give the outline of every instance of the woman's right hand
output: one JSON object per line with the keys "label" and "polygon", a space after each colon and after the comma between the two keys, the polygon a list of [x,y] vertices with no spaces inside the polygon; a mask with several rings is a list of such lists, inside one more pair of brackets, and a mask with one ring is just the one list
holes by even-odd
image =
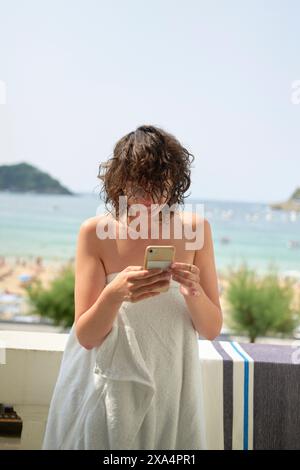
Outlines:
{"label": "woman's right hand", "polygon": [[115,299],[121,302],[124,301],[136,302],[146,298],[161,294],[159,292],[154,292],[153,289],[166,286],[170,283],[171,274],[161,269],[145,269],[141,266],[128,266],[123,271],[119,272],[107,286],[108,286]]}

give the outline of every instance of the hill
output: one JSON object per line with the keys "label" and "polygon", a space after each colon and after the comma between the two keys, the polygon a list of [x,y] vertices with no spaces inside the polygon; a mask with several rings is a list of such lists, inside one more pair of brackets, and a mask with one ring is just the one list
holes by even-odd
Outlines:
{"label": "hill", "polygon": [[277,203],[270,204],[271,209],[278,209],[290,211],[294,210],[295,211],[300,211],[300,188],[297,188],[290,197],[290,198],[285,201]]}
{"label": "hill", "polygon": [[45,194],[58,194],[73,195],[74,193],[60,184],[60,182],[52,177],[47,173],[41,171],[37,168],[23,161],[22,163],[10,165],[0,165],[0,191],[16,192],[21,193],[25,192]]}

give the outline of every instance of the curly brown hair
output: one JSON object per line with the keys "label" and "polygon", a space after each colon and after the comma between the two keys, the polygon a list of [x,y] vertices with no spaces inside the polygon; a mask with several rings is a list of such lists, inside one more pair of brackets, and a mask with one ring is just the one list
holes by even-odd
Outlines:
{"label": "curly brown hair", "polygon": [[114,146],[113,155],[108,161],[100,163],[98,177],[102,182],[100,194],[104,194],[105,207],[109,202],[113,206],[117,216],[119,215],[119,196],[124,196],[126,185],[129,181],[138,186],[145,188],[151,194],[166,194],[168,205],[184,204],[184,194],[191,185],[191,173],[190,166],[195,158],[174,136],[161,128],[150,125],[143,125],[122,137]]}

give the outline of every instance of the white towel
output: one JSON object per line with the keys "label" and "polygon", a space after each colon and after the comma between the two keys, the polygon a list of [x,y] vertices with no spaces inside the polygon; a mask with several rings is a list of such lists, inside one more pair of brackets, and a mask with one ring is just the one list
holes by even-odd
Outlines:
{"label": "white towel", "polygon": [[48,419],[42,449],[91,449],[100,450],[143,449],[206,449],[202,380],[199,364],[198,347],[198,335],[194,329],[183,298],[175,281],[171,279],[171,285],[169,291],[136,303],[123,302],[110,333],[100,347],[86,351],[78,342],[73,324],[64,353],[59,374],[50,405]]}

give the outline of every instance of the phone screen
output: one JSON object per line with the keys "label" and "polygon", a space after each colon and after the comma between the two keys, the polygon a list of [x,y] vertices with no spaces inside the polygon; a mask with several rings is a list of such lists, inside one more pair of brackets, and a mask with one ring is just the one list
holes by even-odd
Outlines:
{"label": "phone screen", "polygon": [[156,261],[148,260],[147,263],[147,269],[153,269],[157,268],[166,269],[172,264],[172,261],[168,260],[164,261],[162,260]]}

